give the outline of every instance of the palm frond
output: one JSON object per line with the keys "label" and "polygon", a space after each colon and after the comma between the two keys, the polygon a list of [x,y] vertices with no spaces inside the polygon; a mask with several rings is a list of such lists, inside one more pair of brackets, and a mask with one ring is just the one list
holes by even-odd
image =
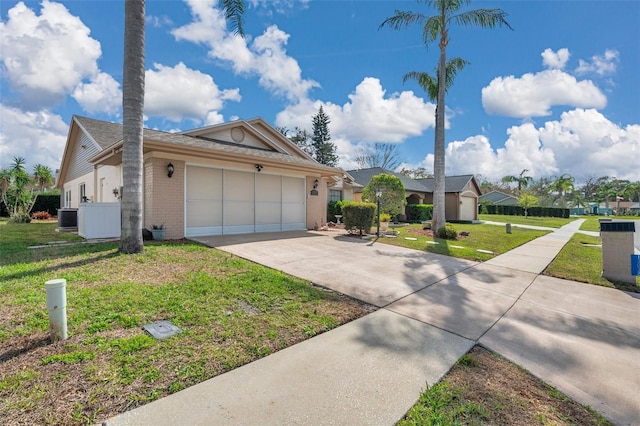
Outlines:
{"label": "palm frond", "polygon": [[243,14],[244,16],[244,4],[243,0],[221,0],[221,5],[225,14],[226,20],[231,22],[231,27],[234,34],[244,37]]}
{"label": "palm frond", "polygon": [[440,16],[430,16],[426,21],[423,27],[423,41],[426,47],[430,43],[438,39],[442,26],[443,21]]}
{"label": "palm frond", "polygon": [[403,79],[403,83],[405,83],[409,80],[415,80],[418,84],[428,95],[431,101],[435,101],[437,99],[438,85],[437,79],[425,72],[412,71],[404,75]]}
{"label": "palm frond", "polygon": [[423,14],[410,11],[395,10],[395,15],[391,17],[386,19],[380,24],[379,29],[383,27],[387,26],[395,30],[404,29],[414,24],[422,22],[425,20],[425,16]]}
{"label": "palm frond", "polygon": [[460,25],[468,26],[472,24],[484,28],[493,28],[499,26],[505,26],[510,29],[514,30],[506,20],[507,13],[499,9],[476,9],[452,16],[448,19],[454,21]]}
{"label": "palm frond", "polygon": [[458,72],[462,70],[465,66],[469,64],[469,62],[461,58],[457,57],[449,60],[446,65],[445,85],[445,89],[448,90],[453,84],[453,82]]}

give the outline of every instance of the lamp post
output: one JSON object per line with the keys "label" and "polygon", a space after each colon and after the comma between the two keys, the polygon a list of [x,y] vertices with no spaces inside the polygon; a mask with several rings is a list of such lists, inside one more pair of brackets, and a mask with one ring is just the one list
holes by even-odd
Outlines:
{"label": "lamp post", "polygon": [[379,238],[380,236],[380,201],[382,194],[382,190],[377,188],[376,192],[377,206],[377,228],[376,237]]}

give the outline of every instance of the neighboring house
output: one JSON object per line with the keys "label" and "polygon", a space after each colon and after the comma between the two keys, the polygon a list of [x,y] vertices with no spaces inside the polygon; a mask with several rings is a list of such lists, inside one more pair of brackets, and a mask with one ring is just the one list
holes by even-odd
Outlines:
{"label": "neighboring house", "polygon": [[330,182],[328,192],[328,201],[354,200],[354,192],[358,193],[362,191],[363,186],[355,182],[353,177],[345,171],[343,174],[333,185]]}
{"label": "neighboring house", "polygon": [[493,190],[485,194],[479,195],[479,203],[488,202],[495,205],[518,205],[518,198],[510,194],[509,194],[495,190]]}
{"label": "neighboring house", "polygon": [[[143,179],[144,226],[149,228],[154,224],[165,224],[167,236],[172,239],[195,236],[311,229],[326,223],[326,209],[328,198],[328,186],[339,182],[345,175],[342,170],[321,165],[259,117],[200,128],[180,133],[168,133],[144,128],[143,149],[144,154]],[[93,203],[116,203],[120,200],[122,188],[122,125],[76,116],[71,122],[57,185],[62,191],[61,195],[63,207],[78,208],[83,199]]]}
{"label": "neighboring house", "polygon": [[[481,191],[473,175],[463,175],[461,176],[446,176],[445,181],[445,212],[446,220],[458,220],[469,221],[478,219],[478,199]],[[348,171],[355,181],[364,187],[368,185],[373,176],[384,173],[393,175],[399,178],[404,185],[407,204],[433,204],[434,178],[420,179],[412,179],[400,173],[393,172],[379,167],[365,169]],[[354,199],[361,200],[361,191],[354,193]]]}

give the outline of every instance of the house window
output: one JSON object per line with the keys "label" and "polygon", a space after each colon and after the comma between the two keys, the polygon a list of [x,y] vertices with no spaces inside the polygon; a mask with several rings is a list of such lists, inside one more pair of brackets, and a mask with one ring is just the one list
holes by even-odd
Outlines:
{"label": "house window", "polygon": [[341,201],[342,199],[342,191],[340,190],[329,190],[329,201]]}
{"label": "house window", "polygon": [[86,195],[86,188],[85,183],[81,183],[79,186],[80,203],[81,202],[86,202],[88,201]]}
{"label": "house window", "polygon": [[64,207],[69,208],[71,207],[71,192],[72,191],[69,190],[65,191],[65,198]]}

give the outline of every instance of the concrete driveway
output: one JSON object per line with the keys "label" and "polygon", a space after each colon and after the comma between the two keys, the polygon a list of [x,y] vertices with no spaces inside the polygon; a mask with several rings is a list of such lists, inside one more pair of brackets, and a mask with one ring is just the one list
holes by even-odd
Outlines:
{"label": "concrete driveway", "polygon": [[520,365],[581,403],[590,405],[617,424],[637,424],[640,417],[640,295],[537,275],[555,256],[579,225],[573,224],[483,264],[338,235],[334,232],[304,232],[199,238],[198,241],[253,261],[309,280],[400,315],[486,346]]}
{"label": "concrete driveway", "polygon": [[379,307],[383,307],[408,295],[473,266],[478,263],[446,256],[435,255],[340,235],[336,232],[305,232],[300,231],[274,234],[203,237],[195,238],[194,240],[266,266],[300,277]]}

